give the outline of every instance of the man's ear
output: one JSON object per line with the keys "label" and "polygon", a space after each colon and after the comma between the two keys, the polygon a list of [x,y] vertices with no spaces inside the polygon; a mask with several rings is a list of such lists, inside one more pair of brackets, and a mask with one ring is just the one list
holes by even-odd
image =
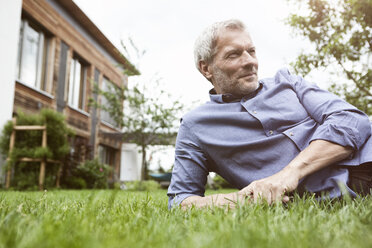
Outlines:
{"label": "man's ear", "polygon": [[206,79],[210,81],[211,83],[212,81],[212,76],[211,67],[207,62],[203,61],[199,61],[199,67],[200,71]]}

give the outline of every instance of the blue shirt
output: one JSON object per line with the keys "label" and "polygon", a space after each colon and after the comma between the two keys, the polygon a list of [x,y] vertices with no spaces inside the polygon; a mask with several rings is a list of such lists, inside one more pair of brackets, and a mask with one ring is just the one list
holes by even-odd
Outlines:
{"label": "blue shirt", "polygon": [[204,196],[205,186],[209,172],[215,172],[237,188],[242,189],[253,181],[273,175],[282,169],[314,140],[325,140],[345,146],[353,147],[354,151],[353,156],[334,165],[329,166],[308,176],[300,181],[297,190],[301,192],[307,191],[315,193],[328,192],[331,197],[338,197],[341,193],[337,183],[343,183],[349,191],[354,194],[347,186],[348,174],[347,166],[359,165],[372,160],[371,124],[367,116],[361,111],[334,95],[307,82],[300,77],[292,75],[285,68],[276,73],[275,77],[259,81],[259,88],[251,94],[238,99],[231,95],[210,94],[211,101],[190,112],[183,117],[176,141],[175,160],[171,183],[168,189],[169,203],[169,208],[192,195]]}

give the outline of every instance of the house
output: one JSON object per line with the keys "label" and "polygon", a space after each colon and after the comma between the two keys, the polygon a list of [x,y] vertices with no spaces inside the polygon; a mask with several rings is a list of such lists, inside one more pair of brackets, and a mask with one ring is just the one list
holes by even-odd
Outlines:
{"label": "house", "polygon": [[[4,95],[10,95],[1,100],[2,106],[6,109],[5,118],[10,119],[10,113],[21,111],[28,113],[36,113],[43,108],[50,108],[64,114],[68,125],[75,131],[76,136],[72,143],[71,154],[79,161],[83,161],[89,158],[98,157],[102,162],[112,166],[116,176],[120,176],[120,168],[122,148],[122,141],[109,134],[120,132],[120,128],[106,111],[93,108],[89,104],[89,99],[93,98],[104,104],[108,101],[104,97],[93,94],[92,82],[96,82],[102,90],[107,90],[111,86],[122,88],[127,85],[128,77],[124,74],[124,70],[133,75],[139,75],[138,71],[119,51],[72,0],[14,0],[1,3],[1,37],[6,39],[1,44],[8,57],[0,59],[1,64],[9,62],[4,73],[7,79],[6,93],[0,93]],[[1,119],[0,123],[2,127],[5,121]],[[3,33],[9,31],[9,37]]]}

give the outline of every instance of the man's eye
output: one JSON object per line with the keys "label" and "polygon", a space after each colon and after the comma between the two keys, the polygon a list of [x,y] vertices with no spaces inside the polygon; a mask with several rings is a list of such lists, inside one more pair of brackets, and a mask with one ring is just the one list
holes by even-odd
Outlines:
{"label": "man's eye", "polygon": [[228,55],[228,58],[235,58],[239,56],[238,53],[232,53]]}
{"label": "man's eye", "polygon": [[252,49],[248,51],[250,55],[251,54],[252,55],[256,54],[256,50],[254,49]]}

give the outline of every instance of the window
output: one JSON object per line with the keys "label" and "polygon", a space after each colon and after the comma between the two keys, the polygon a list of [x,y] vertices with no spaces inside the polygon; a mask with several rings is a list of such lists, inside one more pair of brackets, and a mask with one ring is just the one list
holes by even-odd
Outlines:
{"label": "window", "polygon": [[107,146],[101,145],[100,146],[99,144],[98,149],[99,162],[105,164],[110,165],[114,167],[115,163],[115,158],[116,150],[113,148]]}
{"label": "window", "polygon": [[[117,124],[115,121],[106,110],[102,109],[101,108],[100,114],[101,112],[101,120],[102,120],[114,126],[117,126]],[[102,88],[101,86],[102,91],[109,92],[113,92],[113,87],[115,87],[108,79],[104,78],[103,77]],[[102,95],[101,101],[101,105],[106,106],[110,105],[109,104],[109,101]]]}
{"label": "window", "polygon": [[39,28],[32,23],[27,20],[23,19],[21,23],[21,27],[18,46],[18,54],[16,74],[16,78],[23,83],[32,87],[45,91],[46,89],[47,58],[48,54],[49,41],[44,32]]}
{"label": "window", "polygon": [[69,87],[68,104],[73,107],[76,108],[80,109],[84,109],[85,96],[85,92],[86,72],[87,71],[86,67],[82,61],[76,57],[74,57],[71,62],[70,71],[69,83]]}

